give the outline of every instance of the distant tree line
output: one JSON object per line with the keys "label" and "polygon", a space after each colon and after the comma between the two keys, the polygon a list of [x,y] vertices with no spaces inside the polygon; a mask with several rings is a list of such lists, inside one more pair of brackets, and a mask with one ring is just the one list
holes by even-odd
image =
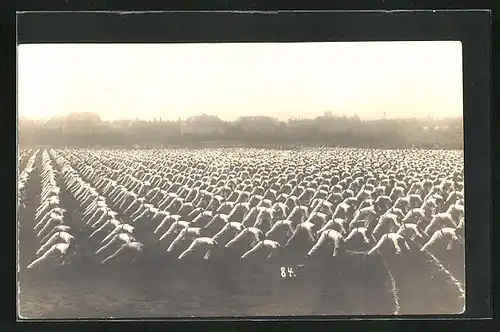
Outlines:
{"label": "distant tree line", "polygon": [[328,114],[312,119],[291,119],[287,121],[279,121],[271,117],[241,117],[234,121],[223,121],[216,116],[204,114],[184,120],[172,121],[155,120],[151,121],[132,120],[122,121],[103,121],[96,113],[72,113],[64,117],[55,117],[45,121],[36,121],[20,117],[18,124],[19,142],[20,146],[85,147],[130,147],[153,148],[176,146],[189,147],[220,146],[277,146],[287,147],[301,145],[337,146],[367,148],[422,148],[463,149],[463,122],[461,117],[436,120],[430,119],[387,119],[364,121],[356,117],[345,117]]}

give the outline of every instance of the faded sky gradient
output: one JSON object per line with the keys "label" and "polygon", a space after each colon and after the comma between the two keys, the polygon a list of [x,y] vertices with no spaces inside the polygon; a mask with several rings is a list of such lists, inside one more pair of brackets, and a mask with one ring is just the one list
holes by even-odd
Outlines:
{"label": "faded sky gradient", "polygon": [[435,117],[462,116],[462,50],[460,42],[452,41],[420,42],[281,43],[129,44],[21,44],[18,49],[18,115],[34,118],[46,118],[76,112],[96,112],[105,120],[141,118],[173,120],[203,113],[215,114],[226,120],[232,120],[243,115],[268,115],[283,120],[293,117],[315,117],[327,111],[348,116],[357,114],[364,119],[381,118],[386,111],[386,117]]}

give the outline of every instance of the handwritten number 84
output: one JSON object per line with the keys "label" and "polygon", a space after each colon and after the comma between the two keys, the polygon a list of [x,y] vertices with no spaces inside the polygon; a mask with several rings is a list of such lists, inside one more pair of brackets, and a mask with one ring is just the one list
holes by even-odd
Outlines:
{"label": "handwritten number 84", "polygon": [[281,272],[281,277],[284,278],[292,278],[296,276],[292,268],[290,267],[284,268],[286,267],[282,267],[280,268]]}

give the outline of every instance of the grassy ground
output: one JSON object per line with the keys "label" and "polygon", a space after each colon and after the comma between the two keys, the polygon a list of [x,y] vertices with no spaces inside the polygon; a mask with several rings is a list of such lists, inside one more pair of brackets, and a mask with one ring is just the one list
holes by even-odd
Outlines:
{"label": "grassy ground", "polygon": [[[458,313],[462,311],[464,301],[456,284],[429,255],[417,251],[400,257],[378,255],[371,257],[356,255],[330,260],[326,263],[309,262],[304,269],[297,270],[295,278],[282,278],[280,268],[294,262],[281,261],[240,264],[172,264],[165,260],[158,259],[138,266],[100,266],[94,257],[95,244],[90,241],[80,241],[79,255],[74,264],[65,267],[29,270],[25,268],[33,258],[39,244],[32,229],[34,209],[38,206],[41,187],[38,168],[29,184],[28,209],[19,213],[20,274],[19,312],[22,317],[31,318],[187,317],[192,316],[248,316],[303,315],[359,315],[422,314],[431,313],[435,314]],[[453,252],[437,253],[436,258],[447,263],[442,266],[463,284],[463,252],[456,248]],[[89,237],[86,231],[79,228],[79,216],[76,203],[71,196],[63,194],[63,205],[70,213],[68,221],[77,239]],[[40,156],[36,165],[40,166]]]}

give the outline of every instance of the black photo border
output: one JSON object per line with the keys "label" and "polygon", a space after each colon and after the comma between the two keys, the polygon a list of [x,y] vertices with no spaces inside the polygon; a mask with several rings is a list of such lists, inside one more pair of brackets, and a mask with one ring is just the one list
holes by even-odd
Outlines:
{"label": "black photo border", "polygon": [[[402,11],[293,11],[261,12],[100,12],[17,12],[17,43],[142,43],[165,42],[311,42],[340,41],[398,41],[453,40],[462,42],[463,56],[463,87],[466,211],[469,222],[466,227],[466,312],[461,315],[362,316],[306,317],[287,317],[287,320],[312,320],[319,321],[357,318],[365,320],[380,319],[466,319],[491,317],[491,240],[492,188],[490,123],[491,111],[491,18],[488,10],[452,10]],[[251,320],[284,320],[285,317],[250,317]],[[159,321],[155,319],[137,320],[124,319],[120,321]],[[167,321],[193,320],[173,318]]]}

